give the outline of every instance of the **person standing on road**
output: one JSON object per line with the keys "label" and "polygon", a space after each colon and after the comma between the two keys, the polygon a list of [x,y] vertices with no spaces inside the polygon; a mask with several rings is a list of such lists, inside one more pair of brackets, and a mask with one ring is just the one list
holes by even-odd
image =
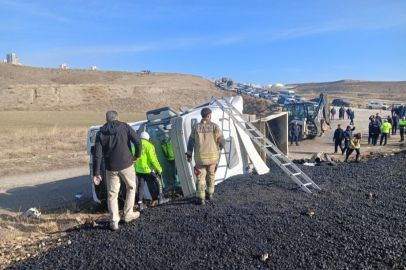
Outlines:
{"label": "person standing on road", "polygon": [[333,107],[330,112],[331,112],[331,120],[334,120],[334,117],[336,113],[336,109]]}
{"label": "person standing on road", "polygon": [[344,147],[342,151],[342,156],[348,148],[350,144],[350,140],[352,139],[352,131],[356,130],[355,129],[355,125],[352,129],[351,126],[347,126],[347,127],[343,134],[344,143]]}
{"label": "person standing on road", "polygon": [[349,148],[347,149],[345,162],[348,162],[348,159],[354,150],[356,151],[356,162],[359,162],[360,160],[360,147],[361,143],[362,135],[361,133],[358,133],[351,139]]}
{"label": "person standing on road", "polygon": [[344,118],[344,108],[342,107],[340,107],[339,112],[339,120],[343,120]]}
{"label": "person standing on road", "polygon": [[[191,161],[193,152],[194,150],[194,158],[196,166],[197,174],[196,191],[197,205],[205,205],[205,198],[211,201],[214,191],[214,184],[216,165],[219,158],[219,150],[221,151],[225,146],[225,140],[220,128],[217,124],[211,122],[211,117],[212,111],[208,108],[202,108],[201,113],[202,120],[194,126],[189,137],[186,156],[189,163]],[[206,191],[204,188],[206,183]]]}
{"label": "person standing on road", "polygon": [[[162,168],[160,165],[155,152],[155,148],[153,144],[149,142],[150,137],[148,133],[144,131],[140,135],[142,142],[142,150],[141,155],[138,161],[134,164],[135,170],[138,176],[137,203],[140,211],[144,210],[146,207],[143,203],[143,198],[145,183],[146,182],[150,183],[157,195],[159,202],[159,204],[163,204],[169,201],[169,199],[164,198],[163,191],[163,185],[161,181]],[[151,198],[152,196],[153,200],[156,195],[150,190]]]}
{"label": "person standing on road", "polygon": [[376,118],[375,121],[374,120],[372,130],[373,134],[372,139],[372,143],[375,147],[376,146],[379,136],[381,133],[381,126],[378,120]]}
{"label": "person standing on road", "polygon": [[371,142],[371,140],[373,145],[373,129],[375,122],[375,120],[374,120],[370,122],[368,128],[368,144],[372,143]]}
{"label": "person standing on road", "polygon": [[350,110],[350,125],[354,125],[354,121],[353,121],[355,117],[354,111],[352,110]]}
{"label": "person standing on road", "polygon": [[399,125],[399,118],[397,114],[395,113],[394,112],[392,119],[392,124],[393,122],[392,129],[392,135],[396,135],[397,129]]}
{"label": "person standing on road", "polygon": [[400,135],[401,139],[399,142],[403,142],[405,138],[406,124],[406,117],[402,117],[402,119],[399,124]]}
{"label": "person standing on road", "polygon": [[387,143],[387,139],[390,132],[390,130],[392,127],[390,123],[386,121],[388,120],[386,119],[382,120],[385,122],[381,125],[382,134],[381,135],[380,144],[381,146],[384,139],[385,141],[384,145],[385,147]]}
{"label": "person standing on road", "polygon": [[379,115],[379,113],[376,113],[375,119],[378,121],[379,125],[382,125],[382,119]]}
{"label": "person standing on road", "polygon": [[291,143],[290,145],[294,144],[292,143],[295,142],[297,147],[299,145],[298,141],[301,133],[301,129],[296,120],[294,124],[290,127],[291,139]]}
{"label": "person standing on road", "polygon": [[[391,123],[391,129],[393,129],[393,121],[391,116],[389,116],[387,117],[387,121],[390,125]],[[391,133],[392,132],[388,133],[388,138],[390,138]]]}
{"label": "person standing on road", "polygon": [[346,112],[347,116],[347,119],[351,119],[350,118],[351,111],[350,108],[347,108]]}
{"label": "person standing on road", "polygon": [[344,130],[342,129],[340,124],[338,124],[338,126],[334,133],[333,140],[333,141],[335,144],[335,150],[334,152],[336,155],[338,146],[340,147],[341,153],[343,150],[342,143],[343,139],[343,136]]}
{"label": "person standing on road", "polygon": [[[124,221],[129,222],[139,217],[140,212],[133,212],[135,197],[136,184],[133,163],[138,161],[141,154],[142,146],[140,138],[134,130],[127,124],[119,121],[118,114],[116,111],[108,111],[106,114],[106,124],[102,126],[96,136],[94,153],[93,181],[97,186],[103,180],[100,171],[102,159],[104,158],[106,170],[106,180],[108,195],[108,207],[110,214],[110,230],[118,230],[118,224],[120,220],[118,202],[118,196],[120,188],[120,177],[124,182],[127,190],[124,208]],[[131,146],[131,141],[135,147],[135,152],[133,157]]]}

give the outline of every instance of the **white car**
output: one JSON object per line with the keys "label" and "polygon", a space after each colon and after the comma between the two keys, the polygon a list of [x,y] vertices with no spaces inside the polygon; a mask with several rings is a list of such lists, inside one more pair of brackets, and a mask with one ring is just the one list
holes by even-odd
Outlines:
{"label": "white car", "polygon": [[265,98],[271,100],[271,101],[276,102],[278,101],[278,96],[274,95],[272,95],[268,94]]}
{"label": "white car", "polygon": [[367,108],[372,109],[380,109],[385,110],[389,109],[390,106],[386,105],[381,102],[374,102],[373,101],[369,102],[366,106]]}
{"label": "white car", "polygon": [[253,92],[252,91],[250,95],[253,97],[255,97],[259,98],[259,93]]}
{"label": "white car", "polygon": [[284,103],[285,104],[291,104],[295,103],[295,99],[291,98],[285,98]]}

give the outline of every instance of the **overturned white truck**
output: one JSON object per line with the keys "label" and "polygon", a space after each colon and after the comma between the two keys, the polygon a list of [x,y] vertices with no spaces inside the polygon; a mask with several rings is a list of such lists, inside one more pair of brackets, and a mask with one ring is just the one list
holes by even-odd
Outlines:
{"label": "overturned white truck", "polygon": [[[281,152],[275,146],[266,136],[261,134],[252,123],[248,122],[242,115],[243,105],[243,98],[241,96],[218,99],[213,98],[209,101],[191,109],[180,107],[181,113],[168,107],[158,109],[147,112],[147,120],[128,124],[139,133],[146,131],[150,134],[150,141],[155,147],[158,159],[163,169],[162,175],[164,194],[173,192],[187,196],[195,193],[195,186],[194,161],[188,163],[185,156],[188,138],[193,126],[201,120],[200,112],[203,107],[209,107],[212,111],[212,121],[220,126],[226,141],[226,148],[221,152],[215,177],[215,185],[234,175],[249,173],[253,170],[259,174],[268,174],[269,169],[254,146],[253,142],[257,144],[257,149],[261,149],[285,171],[302,189],[311,194],[307,187],[310,185],[317,189],[320,189],[306,176]],[[106,180],[97,186],[93,184],[93,154],[95,137],[101,126],[92,126],[89,130],[87,136],[87,152],[90,157],[90,183],[92,183],[93,198],[95,202],[105,203],[107,198]],[[175,158],[174,163],[166,160],[163,150],[163,145],[171,144]],[[151,199],[150,193],[146,187],[144,198]],[[276,128],[276,133],[279,129],[283,134],[287,133],[286,127],[280,129]],[[105,172],[104,165],[102,162],[102,176],[105,180]],[[305,177],[305,183],[298,179],[300,174]],[[294,166],[293,170],[288,167]]]}

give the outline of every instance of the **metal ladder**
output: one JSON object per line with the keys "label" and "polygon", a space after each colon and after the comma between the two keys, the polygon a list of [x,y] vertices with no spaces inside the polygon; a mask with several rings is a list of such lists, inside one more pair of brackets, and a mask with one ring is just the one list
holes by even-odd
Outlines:
{"label": "metal ladder", "polygon": [[[285,155],[264,135],[251,123],[228,101],[224,97],[219,100],[212,96],[212,102],[216,103],[243,131],[259,146],[261,150],[265,152],[268,157],[273,160],[300,188],[308,194],[313,194],[308,188],[310,186],[317,190],[322,190],[304,173]],[[259,140],[262,140],[266,143],[264,144]],[[257,135],[252,134],[252,132],[256,133]],[[223,100],[224,104],[221,102]],[[273,152],[269,151],[272,150]]]}

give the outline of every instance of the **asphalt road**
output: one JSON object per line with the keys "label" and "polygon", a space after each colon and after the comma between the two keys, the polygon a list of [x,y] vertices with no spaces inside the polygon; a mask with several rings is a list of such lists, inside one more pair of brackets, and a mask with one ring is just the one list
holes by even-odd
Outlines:
{"label": "asphalt road", "polygon": [[44,213],[44,212],[60,208],[77,199],[75,195],[82,195],[84,198],[92,196],[89,176],[89,170],[87,166],[82,167],[52,171],[48,171],[24,175],[4,177],[0,177],[0,214],[14,215],[17,213],[25,211],[31,207],[35,207]]}

